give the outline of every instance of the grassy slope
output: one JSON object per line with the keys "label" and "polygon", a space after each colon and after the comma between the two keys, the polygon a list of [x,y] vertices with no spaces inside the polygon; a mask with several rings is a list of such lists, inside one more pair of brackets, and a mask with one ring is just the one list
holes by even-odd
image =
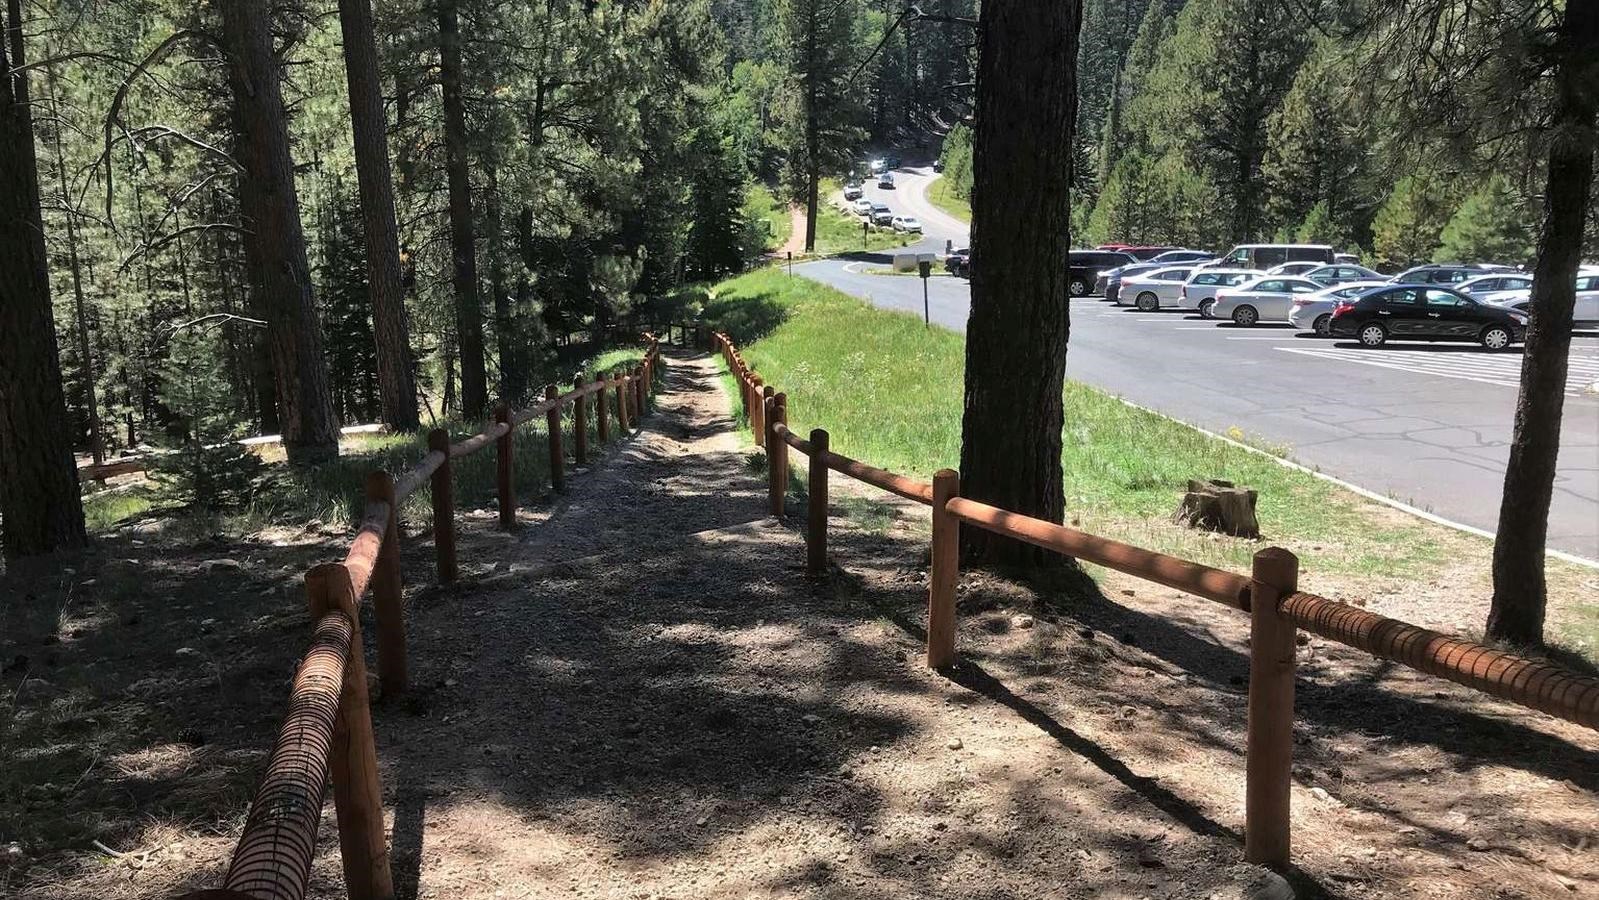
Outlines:
{"label": "grassy slope", "polygon": [[[1187,478],[1224,478],[1260,490],[1259,518],[1267,540],[1298,552],[1312,590],[1317,574],[1358,576],[1362,583],[1397,588],[1410,582],[1437,578],[1466,563],[1485,573],[1490,543],[1407,515],[1156,414],[1135,409],[1096,389],[1073,383],[1067,385],[1063,460],[1068,516],[1086,530],[1236,571],[1247,571],[1258,543],[1194,532],[1168,523]],[[816,283],[761,270],[719,285],[706,315],[740,342],[751,365],[789,397],[790,423],[800,432],[825,426],[835,451],[899,472],[925,476],[943,466],[958,467],[964,350],[962,336],[939,328],[927,330],[918,318],[881,310]],[[1593,643],[1594,610],[1576,611],[1573,641]],[[1593,575],[1552,561],[1550,580],[1576,586]]]}
{"label": "grassy slope", "polygon": [[745,219],[764,223],[766,238],[765,250],[770,253],[788,242],[792,224],[788,206],[766,187],[758,184],[747,186],[744,210]]}
{"label": "grassy slope", "polygon": [[[831,199],[841,191],[842,187],[840,183],[830,180],[823,183],[821,191],[822,198],[818,214],[816,252],[820,255],[831,255],[841,253],[863,250],[861,220],[857,216],[841,212],[831,205]],[[895,233],[887,227],[872,227],[868,233],[865,249],[873,251],[890,250],[906,246],[910,241],[904,236]]]}
{"label": "grassy slope", "polygon": [[935,206],[950,215],[969,224],[971,220],[971,209],[969,201],[956,196],[952,190],[949,178],[939,178],[933,182],[927,193],[928,200]]}

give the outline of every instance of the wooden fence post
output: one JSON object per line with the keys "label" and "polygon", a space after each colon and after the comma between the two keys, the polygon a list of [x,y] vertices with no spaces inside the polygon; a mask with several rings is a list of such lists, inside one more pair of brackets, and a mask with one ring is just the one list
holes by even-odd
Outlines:
{"label": "wooden fence post", "polygon": [[777,424],[786,424],[786,395],[781,392],[766,397],[766,419],[767,423],[766,444],[768,463],[770,511],[775,516],[782,517],[784,510],[788,478],[787,454],[788,444],[776,431]]}
{"label": "wooden fence post", "polygon": [[627,398],[629,391],[627,386],[628,376],[624,373],[617,376],[616,390],[617,420],[619,432],[624,438],[630,429]]}
{"label": "wooden fence post", "polygon": [[440,583],[453,583],[458,575],[454,522],[453,482],[449,434],[443,429],[433,429],[428,436],[429,450],[443,452],[444,460],[431,477],[431,493],[433,513],[433,525],[437,574]]}
{"label": "wooden fence post", "polygon": [[947,501],[960,495],[960,480],[957,471],[944,469],[935,473],[933,481],[932,530],[932,555],[929,577],[927,664],[936,669],[952,665],[956,660],[956,592],[959,576],[959,521],[946,508]]}
{"label": "wooden fence post", "polygon": [[596,423],[597,439],[602,443],[609,441],[609,416],[607,392],[604,374],[596,374],[594,380],[596,387],[594,394],[596,401]]}
{"label": "wooden fence post", "polygon": [[561,420],[561,407],[558,388],[554,384],[546,385],[545,402],[553,404],[546,414],[550,463],[550,477],[552,488],[555,492],[561,492],[565,490],[564,471],[564,453]]}
{"label": "wooden fence post", "polygon": [[751,425],[756,445],[765,447],[767,435],[767,401],[775,395],[775,390],[771,385],[763,384],[757,376],[751,381],[754,386],[753,401],[754,412]]}
{"label": "wooden fence post", "polygon": [[[587,395],[579,393],[574,399],[574,452],[576,465],[587,465],[588,459]],[[574,381],[574,389],[580,393],[586,386],[583,377],[579,375]]]}
{"label": "wooden fence post", "polygon": [[635,426],[642,431],[643,426],[642,421],[645,415],[647,399],[647,369],[642,364],[634,368],[635,378],[634,386],[636,407]]}
{"label": "wooden fence post", "polygon": [[1297,590],[1298,560],[1290,551],[1273,547],[1256,552],[1253,561],[1250,594],[1251,625],[1247,733],[1245,854],[1247,861],[1264,864],[1288,864],[1290,856],[1290,813],[1296,629],[1292,621],[1279,612],[1279,603]]}
{"label": "wooden fence post", "polygon": [[514,429],[513,419],[508,403],[500,402],[495,406],[494,417],[496,422],[506,425],[506,431],[496,442],[498,514],[499,527],[508,530],[515,526],[516,501],[514,485],[513,435]]}
{"label": "wooden fence post", "polygon": [[813,575],[820,575],[826,569],[827,541],[829,471],[825,460],[829,449],[829,435],[825,430],[818,428],[810,432],[811,451],[808,462],[807,571]]}
{"label": "wooden fence post", "polygon": [[350,649],[344,675],[329,757],[329,770],[333,785],[343,868],[348,896],[354,900],[391,900],[395,896],[386,842],[375,744],[371,719],[358,604],[348,570],[342,563],[327,563],[314,568],[305,576],[312,619],[319,620],[329,611],[340,608],[353,624]]}
{"label": "wooden fence post", "polygon": [[377,657],[382,692],[385,697],[402,694],[407,686],[407,662],[398,518],[393,477],[383,471],[373,471],[366,480],[366,497],[369,502],[382,502],[388,504],[389,512],[382,542],[370,583],[378,647]]}

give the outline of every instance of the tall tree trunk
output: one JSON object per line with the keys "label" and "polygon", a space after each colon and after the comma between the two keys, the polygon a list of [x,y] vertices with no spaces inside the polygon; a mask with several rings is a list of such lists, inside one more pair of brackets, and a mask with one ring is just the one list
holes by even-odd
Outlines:
{"label": "tall tree trunk", "polygon": [[807,254],[814,253],[817,233],[820,173],[819,96],[821,76],[818,41],[818,3],[812,2],[807,5],[806,61],[805,88],[806,192],[806,232],[804,248]]}
{"label": "tall tree trunk", "polygon": [[328,384],[323,333],[315,305],[293,169],[280,80],[280,66],[274,54],[270,3],[265,0],[219,0],[224,37],[229,57],[229,81],[242,132],[239,150],[246,177],[241,179],[241,207],[250,238],[258,247],[269,344],[285,451],[291,465],[311,465],[338,455],[338,425]]}
{"label": "tall tree trunk", "polygon": [[495,319],[495,341],[498,352],[498,392],[500,400],[510,402],[514,399],[509,390],[519,348],[513,337],[512,311],[504,282],[502,212],[496,166],[492,162],[484,167],[488,190],[486,217],[489,231],[488,242],[489,283]]}
{"label": "tall tree trunk", "polygon": [[[83,381],[92,460],[96,465],[104,461],[104,443],[97,399],[96,374],[88,331],[87,302],[84,290],[77,227],[61,137],[62,127],[58,122],[52,132],[56,171],[62,203],[68,249],[70,273],[74,295],[74,315],[81,377]],[[52,91],[56,86],[54,66],[48,68]]]}
{"label": "tall tree trunk", "polygon": [[1493,597],[1486,629],[1489,637],[1523,645],[1541,645],[1547,600],[1544,563],[1548,518],[1559,447],[1575,299],[1575,280],[1581,259],[1586,214],[1593,185],[1596,145],[1596,115],[1599,111],[1599,0],[1569,0],[1558,35],[1557,98],[1549,151],[1545,212],[1535,269],[1520,386],[1493,556]]}
{"label": "tall tree trunk", "polygon": [[[1064,505],[1061,462],[1063,384],[1069,328],[1065,262],[1069,245],[1070,166],[1040,148],[1072,147],[1075,117],[1077,40],[1081,0],[1015,0],[981,5],[975,118],[972,241],[974,259],[967,337],[961,467],[963,496],[1052,522],[1062,522]],[[973,528],[963,529],[963,545],[970,558],[987,563],[1042,563],[1052,554]]]}
{"label": "tall tree trunk", "polygon": [[438,10],[445,145],[454,269],[455,310],[461,369],[462,408],[466,419],[482,419],[488,405],[482,317],[478,299],[475,241],[464,107],[462,95],[462,65],[456,0],[440,0]]}
{"label": "tall tree trunk", "polygon": [[4,21],[0,23],[0,259],[6,261],[0,267],[0,538],[5,558],[13,559],[84,546],[87,542],[57,348],[40,201],[37,162],[26,73],[6,74],[25,63],[20,0],[8,0]]}
{"label": "tall tree trunk", "polygon": [[396,431],[416,431],[420,425],[400,267],[395,207],[386,133],[386,124],[370,0],[339,0],[339,6],[365,242],[383,422]]}

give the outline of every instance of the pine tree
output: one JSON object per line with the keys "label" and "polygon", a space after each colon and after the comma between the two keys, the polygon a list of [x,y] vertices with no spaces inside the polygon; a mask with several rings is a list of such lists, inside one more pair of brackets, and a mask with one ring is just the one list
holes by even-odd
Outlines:
{"label": "pine tree", "polygon": [[1444,224],[1446,195],[1434,178],[1423,175],[1408,175],[1397,180],[1387,200],[1376,213],[1372,224],[1374,253],[1382,265],[1396,269],[1405,268],[1433,257]]}
{"label": "pine tree", "polygon": [[1437,261],[1487,261],[1516,265],[1528,261],[1533,255],[1532,215],[1525,198],[1520,196],[1508,179],[1496,172],[1477,190],[1468,195],[1441,231],[1441,243],[1435,255]]}

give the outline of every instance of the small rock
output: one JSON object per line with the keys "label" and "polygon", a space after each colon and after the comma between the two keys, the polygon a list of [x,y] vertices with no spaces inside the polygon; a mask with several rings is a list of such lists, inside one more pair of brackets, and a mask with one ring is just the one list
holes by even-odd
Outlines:
{"label": "small rock", "polygon": [[1095,633],[1093,629],[1088,627],[1083,627],[1078,630],[1078,633],[1081,638],[1085,640],[1093,640],[1095,636]]}
{"label": "small rock", "polygon": [[705,827],[708,823],[709,820],[708,817],[700,817],[695,822],[696,826],[701,827]]}
{"label": "small rock", "polygon": [[174,651],[174,656],[185,657],[200,657],[201,653],[194,648],[185,646],[179,648]]}
{"label": "small rock", "polygon": [[959,750],[963,748],[963,742],[958,738],[954,738],[947,742],[946,746],[951,750]]}
{"label": "small rock", "polygon": [[1478,837],[1467,839],[1466,846],[1471,850],[1477,852],[1486,852],[1492,849],[1491,845],[1485,839]]}
{"label": "small rock", "polygon": [[200,568],[208,573],[217,571],[223,569],[239,570],[243,568],[243,564],[238,560],[223,558],[202,561]]}
{"label": "small rock", "polygon": [[821,722],[821,717],[815,714],[805,714],[802,718],[803,722],[808,725],[814,725]]}
{"label": "small rock", "polygon": [[1324,789],[1318,786],[1319,787],[1313,787],[1310,792],[1315,799],[1325,802],[1330,801],[1331,798],[1328,792]]}
{"label": "small rock", "polygon": [[939,831],[941,832],[946,830],[948,826],[946,822],[940,821],[934,823],[933,827],[935,831]]}
{"label": "small rock", "polygon": [[1011,620],[1011,626],[1016,629],[1022,630],[1031,629],[1035,626],[1035,619],[1032,615],[1016,615]]}
{"label": "small rock", "polygon": [[1135,591],[1132,589],[1122,589],[1121,594],[1125,596],[1135,596]]}
{"label": "small rock", "polygon": [[1275,872],[1264,871],[1250,881],[1244,896],[1249,900],[1294,900],[1295,894],[1292,888],[1286,880]]}
{"label": "small rock", "polygon": [[454,679],[445,679],[444,684],[445,687],[454,687],[458,685],[458,681]]}

